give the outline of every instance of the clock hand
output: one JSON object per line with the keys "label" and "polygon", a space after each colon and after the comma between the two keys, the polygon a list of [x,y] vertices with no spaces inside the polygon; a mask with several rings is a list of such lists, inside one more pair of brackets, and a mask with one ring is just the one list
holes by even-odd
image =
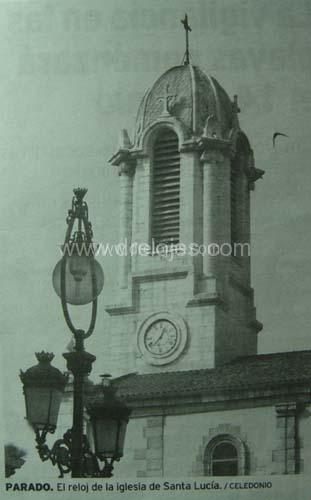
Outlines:
{"label": "clock hand", "polygon": [[158,340],[161,336],[162,332],[160,332],[160,333],[156,339],[157,340],[151,339],[150,338],[150,342],[149,340],[148,345],[152,347]]}
{"label": "clock hand", "polygon": [[156,339],[151,339],[148,343],[149,347],[152,347],[157,344],[162,337],[164,332],[163,333],[163,328],[160,333]]}
{"label": "clock hand", "polygon": [[160,335],[157,339],[153,344],[154,345],[155,345],[161,340],[163,336],[166,331],[166,327],[165,326],[162,330],[161,334]]}

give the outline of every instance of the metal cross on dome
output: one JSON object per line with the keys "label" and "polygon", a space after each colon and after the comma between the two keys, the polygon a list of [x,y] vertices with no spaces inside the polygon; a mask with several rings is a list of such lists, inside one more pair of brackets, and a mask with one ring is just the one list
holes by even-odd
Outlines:
{"label": "metal cross on dome", "polygon": [[162,116],[170,116],[170,113],[169,108],[172,100],[176,98],[177,96],[177,94],[169,94],[169,84],[167,84],[165,88],[164,95],[158,97],[158,101],[163,102],[163,107]]}
{"label": "metal cross on dome", "polygon": [[183,25],[185,30],[186,36],[186,51],[183,59],[183,63],[185,64],[189,64],[190,60],[189,45],[189,32],[192,31],[192,30],[188,22],[188,17],[186,13],[185,16],[183,20],[181,20],[181,22]]}

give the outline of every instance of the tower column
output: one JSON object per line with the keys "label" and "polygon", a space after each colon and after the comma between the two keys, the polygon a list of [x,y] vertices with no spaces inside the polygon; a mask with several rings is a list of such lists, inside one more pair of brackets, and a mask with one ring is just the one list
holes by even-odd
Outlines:
{"label": "tower column", "polygon": [[130,249],[132,237],[132,212],[133,190],[133,171],[134,173],[133,165],[129,162],[123,162],[119,165],[120,187],[120,217],[119,238],[120,248],[125,251],[119,257],[119,284],[121,288],[126,288],[128,285],[128,276],[131,266],[131,260]]}
{"label": "tower column", "polygon": [[[197,149],[194,145],[183,145],[180,150],[181,156],[180,169],[180,198],[181,202],[180,207],[180,242],[190,248],[191,244],[202,244],[202,173],[200,169],[199,157]],[[195,275],[202,275],[202,259],[201,255],[195,255],[190,257],[191,261]]]}
{"label": "tower column", "polygon": [[217,277],[224,272],[224,267],[226,254],[230,255],[230,170],[229,159],[221,151],[215,150],[205,150],[202,155],[201,159],[203,166],[203,242],[204,246],[203,265],[203,272],[206,277]]}

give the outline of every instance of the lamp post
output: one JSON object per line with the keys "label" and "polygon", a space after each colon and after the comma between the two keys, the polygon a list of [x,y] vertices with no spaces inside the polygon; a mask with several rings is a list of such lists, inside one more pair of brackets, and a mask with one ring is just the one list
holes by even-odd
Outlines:
{"label": "lamp post", "polygon": [[[74,350],[63,354],[69,371],[73,374],[73,413],[72,428],[65,433],[62,439],[58,439],[50,450],[46,442],[47,433],[55,433],[61,400],[69,377],[51,365],[54,354],[42,352],[36,354],[38,364],[19,374],[23,384],[26,407],[26,417],[35,431],[38,454],[42,460],[51,460],[52,464],[58,466],[61,477],[70,471],[73,478],[90,477],[112,477],[113,462],[122,458],[126,427],[131,411],[116,398],[113,384],[104,376],[99,397],[96,392],[85,402],[85,378],[91,371],[95,356],[85,351],[83,341],[92,334],[95,326],[97,309],[97,297],[103,288],[104,278],[102,268],[95,259],[95,247],[92,241],[93,234],[91,224],[88,219],[88,208],[84,199],[87,189],[76,188],[74,192],[71,208],[68,212],[66,237],[62,249],[63,256],[56,266],[53,273],[53,285],[56,292],[60,297],[65,320],[75,339]],[[82,305],[92,303],[91,320],[87,331],[76,328],[71,320],[67,304]],[[84,409],[89,413],[93,434],[95,451],[92,450],[84,432]],[[102,469],[99,462],[104,462]]]}

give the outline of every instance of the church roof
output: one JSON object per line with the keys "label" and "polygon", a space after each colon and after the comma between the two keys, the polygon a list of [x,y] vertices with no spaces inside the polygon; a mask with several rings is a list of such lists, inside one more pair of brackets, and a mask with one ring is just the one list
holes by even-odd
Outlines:
{"label": "church roof", "polygon": [[127,399],[132,399],[182,396],[203,394],[208,395],[214,395],[218,393],[258,389],[270,389],[300,385],[309,385],[311,381],[311,350],[247,356],[238,358],[229,363],[214,369],[207,369],[156,373],[150,374],[135,374],[114,379],[114,383],[118,388],[118,395]]}
{"label": "church roof", "polygon": [[201,135],[207,119],[215,120],[221,129],[221,138],[226,139],[233,126],[234,115],[233,104],[225,91],[213,77],[207,75],[198,67],[191,64],[185,64],[173,67],[160,76],[151,88],[147,91],[140,104],[136,121],[135,144],[139,142],[140,135],[152,124],[165,116],[165,111],[168,107],[169,115],[178,119],[183,126],[186,133],[186,139],[194,135]]}

